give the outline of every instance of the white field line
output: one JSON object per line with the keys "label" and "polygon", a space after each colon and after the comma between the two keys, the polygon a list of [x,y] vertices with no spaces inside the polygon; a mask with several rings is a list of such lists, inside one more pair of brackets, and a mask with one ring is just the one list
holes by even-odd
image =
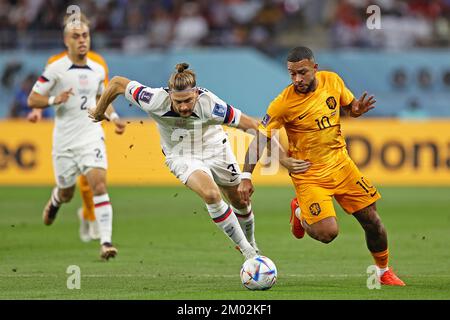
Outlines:
{"label": "white field line", "polygon": [[[367,278],[367,274],[283,274],[279,274],[277,278],[318,278],[322,277],[335,278]],[[150,274],[113,274],[109,275],[101,274],[85,274],[81,273],[81,278],[132,278],[136,277],[143,278],[155,278],[173,276],[173,274],[160,275]],[[68,277],[64,274],[59,275],[55,274],[19,274],[0,274],[0,278],[53,278]],[[177,274],[184,277],[193,278],[239,278],[239,273],[235,275],[202,274],[197,275],[183,274]],[[441,278],[450,278],[450,274],[442,275],[433,275],[424,274],[420,275],[402,275],[403,277],[420,278],[434,277]]]}

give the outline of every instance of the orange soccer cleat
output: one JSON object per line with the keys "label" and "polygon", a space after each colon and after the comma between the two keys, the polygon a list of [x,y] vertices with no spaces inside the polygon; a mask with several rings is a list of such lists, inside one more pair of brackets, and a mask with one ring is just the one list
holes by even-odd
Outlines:
{"label": "orange soccer cleat", "polygon": [[393,270],[390,268],[385,272],[384,273],[380,278],[380,282],[382,285],[399,286],[404,286],[406,285],[401,279],[397,277]]}
{"label": "orange soccer cleat", "polygon": [[297,198],[294,198],[291,202],[291,218],[290,216],[291,231],[295,238],[300,239],[304,237],[305,231],[305,230],[302,225],[300,219],[296,216],[295,212],[298,207],[299,209],[299,206]]}

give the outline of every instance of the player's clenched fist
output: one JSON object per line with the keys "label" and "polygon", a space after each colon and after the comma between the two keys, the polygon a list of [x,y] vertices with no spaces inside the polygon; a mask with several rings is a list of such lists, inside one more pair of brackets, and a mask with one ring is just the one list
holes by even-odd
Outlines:
{"label": "player's clenched fist", "polygon": [[254,191],[253,185],[250,179],[242,179],[240,185],[239,183],[238,192],[239,194],[242,202],[244,202],[247,206],[250,202],[250,198]]}

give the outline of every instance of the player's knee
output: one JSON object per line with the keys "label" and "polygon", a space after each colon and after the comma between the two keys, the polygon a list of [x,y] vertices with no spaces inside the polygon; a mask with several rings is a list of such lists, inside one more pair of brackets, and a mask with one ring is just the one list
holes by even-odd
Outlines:
{"label": "player's knee", "polygon": [[100,195],[106,194],[107,193],[107,189],[106,184],[105,182],[99,182],[95,184],[92,189],[93,193],[95,196]]}
{"label": "player's knee", "polygon": [[243,209],[247,208],[247,205],[244,201],[243,202],[239,196],[233,196],[235,197],[230,197],[230,202],[233,207],[239,209]]}
{"label": "player's knee", "polygon": [[212,204],[220,202],[222,198],[219,190],[211,189],[210,190],[204,191],[203,194],[203,200],[208,204]]}
{"label": "player's knee", "polygon": [[323,243],[327,244],[333,241],[338,235],[338,230],[336,229],[332,229],[334,230],[329,230],[322,232],[321,233],[317,235],[317,240],[321,241]]}

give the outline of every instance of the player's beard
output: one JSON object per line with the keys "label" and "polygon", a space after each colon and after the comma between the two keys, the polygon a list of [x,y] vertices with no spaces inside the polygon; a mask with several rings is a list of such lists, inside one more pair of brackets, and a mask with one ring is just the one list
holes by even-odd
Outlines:
{"label": "player's beard", "polygon": [[77,56],[80,60],[84,60],[87,55],[89,51],[89,46],[87,45],[86,44],[84,49],[78,48]]}
{"label": "player's beard", "polygon": [[298,93],[305,94],[306,94],[315,90],[317,81],[316,82],[316,78],[314,78],[309,84],[308,86],[307,84],[306,88],[302,90],[298,87],[300,86],[295,85],[295,89]]}
{"label": "player's beard", "polygon": [[88,51],[88,49],[86,49],[85,52],[78,52],[78,53],[77,55],[80,60],[84,60],[87,55]]}

